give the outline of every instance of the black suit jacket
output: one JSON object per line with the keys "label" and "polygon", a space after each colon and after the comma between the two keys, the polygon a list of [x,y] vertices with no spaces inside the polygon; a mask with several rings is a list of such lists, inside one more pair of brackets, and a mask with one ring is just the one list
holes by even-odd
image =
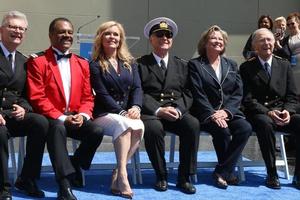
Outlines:
{"label": "black suit jacket", "polygon": [[120,114],[124,111],[126,111],[134,105],[142,107],[142,92],[140,80],[136,64],[132,64],[131,71],[124,66],[122,62],[119,62],[120,68],[120,74],[118,75],[111,65],[109,68],[109,72],[104,72],[100,69],[100,65],[98,60],[90,62],[91,85],[96,94],[95,101],[95,106],[93,112],[93,117],[98,117],[104,115],[108,113],[115,113]]}
{"label": "black suit jacket", "polygon": [[273,55],[272,61],[271,72],[271,79],[269,79],[267,74],[263,68],[258,58],[255,57],[243,63],[240,67],[240,71],[244,86],[244,95],[243,104],[245,107],[245,111],[247,115],[258,114],[265,114],[269,111],[274,109],[281,110],[285,109],[290,112],[290,115],[296,113],[295,108],[298,104],[294,79],[291,67],[289,62],[283,59]]}
{"label": "black suit jacket", "polygon": [[0,104],[0,112],[5,115],[9,115],[11,111],[13,104],[17,104],[24,108],[27,111],[33,111],[30,105],[26,99],[26,90],[25,92],[26,84],[26,67],[25,63],[27,59],[24,55],[17,51],[15,55],[15,72],[13,72],[9,63],[5,56],[1,47],[0,48]]}
{"label": "black suit jacket", "polygon": [[239,110],[241,104],[243,93],[242,82],[239,74],[238,73],[237,66],[236,62],[224,57],[221,57],[221,61],[222,75],[221,81],[219,81],[217,77],[215,72],[211,66],[207,58],[200,57],[190,60],[188,65],[190,72],[192,87],[193,98],[194,100],[193,109],[191,109],[192,113],[202,122],[209,120],[210,116],[214,114],[216,110],[224,109],[228,113],[230,120],[234,117],[244,117],[243,113]]}
{"label": "black suit jacket", "polygon": [[183,115],[188,112],[192,104],[192,97],[191,93],[189,89],[188,74],[188,69],[185,61],[176,57],[169,55],[169,58],[167,67],[167,71],[164,76],[160,67],[157,63],[152,53],[142,57],[137,60],[141,81],[142,87],[144,94],[143,98],[142,117],[143,119],[152,118],[156,118],[155,111],[160,107],[168,106],[170,105],[180,110],[181,114]]}

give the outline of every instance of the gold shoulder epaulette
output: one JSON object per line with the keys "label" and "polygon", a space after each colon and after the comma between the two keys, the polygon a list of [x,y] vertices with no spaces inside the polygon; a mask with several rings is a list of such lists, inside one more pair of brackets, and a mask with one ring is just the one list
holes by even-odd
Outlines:
{"label": "gold shoulder epaulette", "polygon": [[247,60],[248,61],[252,61],[256,59],[256,57],[252,57]]}
{"label": "gold shoulder epaulette", "polygon": [[279,59],[286,59],[284,58],[283,58],[277,55],[273,54],[273,56]]}
{"label": "gold shoulder epaulette", "polygon": [[187,63],[189,61],[187,60],[186,60],[177,56],[174,56],[175,58],[182,61]]}
{"label": "gold shoulder epaulette", "polygon": [[34,58],[36,58],[44,55],[45,53],[45,51],[41,51],[41,52],[31,54],[29,57]]}

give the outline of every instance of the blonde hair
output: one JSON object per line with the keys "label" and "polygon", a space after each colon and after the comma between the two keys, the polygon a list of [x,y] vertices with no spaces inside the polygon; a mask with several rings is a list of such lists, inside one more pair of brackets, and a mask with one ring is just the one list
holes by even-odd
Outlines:
{"label": "blonde hair", "polygon": [[274,23],[281,22],[287,23],[286,22],[286,21],[285,17],[281,16],[279,17],[277,17],[274,21]]}
{"label": "blonde hair", "polygon": [[105,72],[108,72],[108,69],[109,63],[105,54],[103,47],[102,40],[104,32],[109,28],[115,26],[119,29],[120,34],[120,38],[119,45],[117,51],[117,58],[122,61],[124,62],[124,66],[130,70],[131,70],[131,65],[134,59],[130,52],[129,51],[127,44],[126,45],[125,32],[123,26],[119,23],[115,21],[109,21],[102,24],[101,24],[97,30],[94,42],[92,55],[92,59],[95,60],[99,59],[100,68]]}
{"label": "blonde hair", "polygon": [[217,25],[213,25],[207,30],[202,33],[200,39],[198,43],[198,52],[200,56],[206,56],[206,45],[209,39],[210,35],[214,32],[220,32],[223,38],[224,46],[224,47],[223,51],[219,54],[223,55],[225,51],[228,40],[228,34],[218,26]]}

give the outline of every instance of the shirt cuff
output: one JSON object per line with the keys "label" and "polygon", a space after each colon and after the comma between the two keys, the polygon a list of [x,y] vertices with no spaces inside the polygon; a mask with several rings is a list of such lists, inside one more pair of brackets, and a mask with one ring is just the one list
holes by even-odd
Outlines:
{"label": "shirt cuff", "polygon": [[90,119],[90,116],[88,114],[84,113],[78,113],[83,116],[88,120]]}
{"label": "shirt cuff", "polygon": [[58,117],[59,120],[63,122],[65,122],[65,121],[67,117],[66,115],[60,115],[62,116]]}
{"label": "shirt cuff", "polygon": [[141,108],[137,105],[133,105],[132,108],[136,108],[140,111],[138,112],[141,112]]}
{"label": "shirt cuff", "polygon": [[160,106],[155,112],[154,114],[156,117],[158,113],[161,108]]}

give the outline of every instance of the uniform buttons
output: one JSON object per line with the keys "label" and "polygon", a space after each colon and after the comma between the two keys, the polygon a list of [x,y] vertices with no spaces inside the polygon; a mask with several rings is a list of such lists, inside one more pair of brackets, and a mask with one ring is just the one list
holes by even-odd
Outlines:
{"label": "uniform buttons", "polygon": [[173,101],[175,99],[172,98],[169,100]]}
{"label": "uniform buttons", "polygon": [[264,105],[267,106],[268,104],[268,102],[265,102]]}
{"label": "uniform buttons", "polygon": [[130,88],[132,87],[128,86],[128,90],[132,89]]}
{"label": "uniform buttons", "polygon": [[123,97],[126,97],[126,94],[124,94]]}
{"label": "uniform buttons", "polygon": [[160,96],[163,97],[164,97],[164,93],[161,93]]}
{"label": "uniform buttons", "polygon": [[268,99],[270,97],[267,96],[264,98]]}
{"label": "uniform buttons", "polygon": [[174,92],[172,92],[171,95],[174,96]]}
{"label": "uniform buttons", "polygon": [[2,99],[2,101],[5,101],[6,100],[4,96]]}
{"label": "uniform buttons", "polygon": [[0,110],[3,111],[3,109],[4,108],[0,107]]}
{"label": "uniform buttons", "polygon": [[7,90],[7,88],[4,88],[5,93]]}
{"label": "uniform buttons", "polygon": [[120,101],[121,106],[124,102],[122,101]]}
{"label": "uniform buttons", "polygon": [[160,101],[165,101],[162,99],[160,99]]}

